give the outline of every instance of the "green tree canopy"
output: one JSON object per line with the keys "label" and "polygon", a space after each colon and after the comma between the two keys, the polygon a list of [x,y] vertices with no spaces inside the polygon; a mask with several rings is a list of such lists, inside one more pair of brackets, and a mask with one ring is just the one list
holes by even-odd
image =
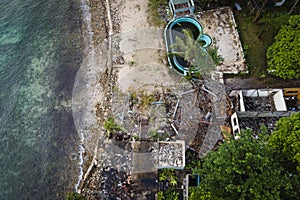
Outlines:
{"label": "green tree canopy", "polygon": [[275,153],[279,158],[280,160],[289,172],[294,172],[297,170],[299,174],[300,172],[300,112],[298,112],[288,117],[284,117],[279,119],[279,120],[276,124],[276,129],[272,134],[270,138],[270,144],[273,148]]}
{"label": "green tree canopy", "polygon": [[300,36],[299,38],[300,32],[300,15],[293,15],[295,16],[290,16],[289,20],[289,24],[282,27],[275,38],[275,42],[268,48],[267,52],[268,66],[270,71],[275,75],[282,78],[287,79],[300,78]]}
{"label": "green tree canopy", "polygon": [[269,145],[272,149],[273,153],[285,169],[285,172],[288,174],[290,183],[288,191],[283,195],[284,199],[298,199],[300,195],[299,193],[300,191],[300,111],[288,117],[284,117],[279,119],[279,120],[276,124],[276,130],[272,134],[269,139]]}
{"label": "green tree canopy", "polygon": [[261,136],[256,140],[252,135],[253,131],[247,130],[241,133],[239,140],[231,140],[230,143],[225,143],[216,151],[209,153],[204,160],[201,177],[201,187],[212,196],[209,199],[272,199],[281,199],[281,192],[289,188],[289,184],[287,176],[283,175],[283,169],[273,157],[267,142],[266,136]]}

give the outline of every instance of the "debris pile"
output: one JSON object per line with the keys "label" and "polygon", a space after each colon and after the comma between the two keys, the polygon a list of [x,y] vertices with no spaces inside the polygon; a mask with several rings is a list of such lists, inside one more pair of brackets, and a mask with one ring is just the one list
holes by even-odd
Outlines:
{"label": "debris pile", "polygon": [[185,165],[185,143],[182,141],[178,141],[176,142],[159,142],[158,157],[158,168],[172,168],[183,169]]}
{"label": "debris pile", "polygon": [[258,133],[260,132],[262,127],[265,126],[267,129],[268,133],[270,133],[275,130],[275,126],[276,122],[280,119],[277,117],[262,117],[258,118],[239,118],[239,122],[241,130],[242,129],[251,129],[255,132],[253,133]]}
{"label": "debris pile", "polygon": [[245,110],[248,111],[276,111],[276,110],[272,96],[260,97],[248,97],[244,96],[243,98],[245,106]]}

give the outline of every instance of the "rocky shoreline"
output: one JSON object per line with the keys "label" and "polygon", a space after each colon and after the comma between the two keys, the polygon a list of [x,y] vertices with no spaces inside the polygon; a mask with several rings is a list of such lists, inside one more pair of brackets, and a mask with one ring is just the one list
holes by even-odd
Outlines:
{"label": "rocky shoreline", "polygon": [[[92,67],[88,67],[82,66],[82,72],[78,72],[77,82],[81,85],[81,79],[84,81],[90,80],[84,76],[86,76],[87,72],[94,73],[91,75],[93,80],[89,82],[88,88],[91,88],[89,92],[87,91],[75,98],[73,94],[73,103],[76,110],[72,112],[75,117],[75,124],[77,124],[77,130],[84,133],[79,133],[84,141],[82,146],[86,149],[83,154],[83,174],[80,183],[79,181],[78,193],[88,199],[102,199],[100,193],[101,189],[102,175],[103,169],[101,161],[99,163],[99,158],[95,158],[95,152],[93,150],[98,148],[96,144],[101,140],[101,124],[103,121],[108,109],[106,105],[109,100],[108,88],[111,82],[109,75],[107,66],[99,66],[106,62],[98,59],[104,56],[101,55],[108,52],[103,51],[103,46],[107,45],[107,41],[109,37],[109,29],[107,5],[105,0],[98,1],[92,0],[87,1],[88,11],[90,15],[86,16],[86,22],[83,26],[84,31],[91,27],[91,33],[85,33],[86,42],[87,46],[85,55],[87,64],[85,65],[96,65]],[[111,19],[113,23],[113,29],[114,33],[118,33],[120,30],[120,26],[121,22],[119,18],[118,12],[121,2],[117,1],[109,1]],[[75,86],[73,93],[79,93],[86,89],[84,86]],[[81,97],[86,98],[86,95],[90,96],[94,99],[82,101]],[[78,113],[82,113],[81,108],[84,112],[83,116],[78,117]],[[90,55],[91,50],[94,55]],[[76,105],[76,103],[82,104],[84,105]],[[88,136],[93,139],[87,139]],[[99,73],[98,75],[94,72]]]}

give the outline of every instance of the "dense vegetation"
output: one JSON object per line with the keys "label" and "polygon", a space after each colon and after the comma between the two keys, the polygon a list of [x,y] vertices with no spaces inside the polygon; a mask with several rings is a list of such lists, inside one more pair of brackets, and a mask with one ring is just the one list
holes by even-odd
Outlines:
{"label": "dense vegetation", "polygon": [[189,187],[189,199],[194,200],[215,199],[220,200],[257,199],[261,200],[278,199],[297,199],[300,195],[300,144],[299,140],[300,136],[300,111],[288,117],[283,117],[277,122],[275,131],[269,135],[266,127],[262,126],[259,133],[255,133],[249,129],[242,131],[238,140],[232,138],[223,144],[215,151],[211,151],[207,156],[202,159],[196,158],[197,154],[191,156],[191,152],[186,152],[186,157],[189,157],[189,162],[187,162],[184,171],[171,169],[164,169],[159,171],[159,180],[161,183],[168,182],[170,186],[164,191],[159,191],[158,198],[162,200],[177,199],[181,195],[177,192],[178,186],[182,185],[182,174],[200,174],[200,185],[197,187]]}
{"label": "dense vegetation", "polygon": [[243,10],[235,13],[236,20],[238,25],[239,34],[240,34],[248,67],[250,72],[250,76],[257,78],[262,78],[268,76],[267,69],[267,64],[266,53],[268,48],[274,41],[274,37],[277,33],[281,25],[285,25],[288,17],[284,11],[280,12],[269,8],[267,8],[260,18],[255,24],[253,21],[253,15],[250,15],[248,9]]}
{"label": "dense vegetation", "polygon": [[296,112],[298,113],[286,118],[282,118],[276,123],[277,129],[272,134],[270,138],[270,144],[273,148],[274,152],[277,156],[280,162],[284,165],[287,170],[293,174],[297,172],[300,173],[300,112]]}
{"label": "dense vegetation", "polygon": [[212,152],[204,160],[201,177],[203,177],[202,184],[205,190],[211,194],[211,198],[222,199],[280,199],[281,192],[288,182],[286,176],[283,176],[283,168],[274,159],[268,146],[263,137],[256,139],[253,137],[251,131],[247,130],[242,133],[239,140],[234,140],[221,146],[217,152]]}
{"label": "dense vegetation", "polygon": [[283,6],[279,7],[274,7],[270,0],[269,2],[262,11],[260,16],[255,22],[253,21],[256,15],[256,10],[251,10],[247,5],[248,0],[244,2],[240,1],[242,7],[242,11],[237,11],[233,9],[237,23],[239,32],[244,49],[244,51],[248,67],[250,72],[249,76],[261,81],[268,82],[268,84],[273,84],[275,80],[276,82],[281,81],[281,83],[285,83],[284,81],[274,77],[268,73],[267,50],[274,42],[275,37],[278,33],[281,27],[287,25],[289,21],[290,11],[294,11],[290,13],[299,13],[300,8],[298,5],[295,9],[291,9],[296,1],[286,1]]}
{"label": "dense vegetation", "polygon": [[300,56],[300,15],[293,15],[295,16],[290,16],[288,25],[284,25],[279,31],[275,38],[276,40],[268,49],[267,53],[268,63],[269,68],[273,73],[273,74],[282,78],[287,79],[300,78],[300,59],[299,54]]}
{"label": "dense vegetation", "polygon": [[258,137],[254,137],[252,130],[244,130],[241,134],[239,140],[232,140],[224,144],[216,151],[210,152],[200,165],[196,166],[200,169],[198,171],[202,178],[200,186],[196,189],[192,190],[193,199],[228,199],[232,200],[237,199],[295,199],[299,198],[299,177],[300,173],[299,166],[300,144],[299,140],[300,136],[300,114],[299,112],[291,116],[280,119],[276,125],[277,129],[269,136],[266,131],[262,130]]}

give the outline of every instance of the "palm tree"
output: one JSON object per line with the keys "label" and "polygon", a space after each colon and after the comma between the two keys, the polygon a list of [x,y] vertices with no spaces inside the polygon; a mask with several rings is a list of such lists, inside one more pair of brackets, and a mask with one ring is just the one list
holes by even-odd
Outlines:
{"label": "palm tree", "polygon": [[181,37],[176,37],[175,42],[172,46],[172,48],[176,50],[171,53],[182,57],[184,58],[184,59],[188,64],[188,68],[190,73],[197,73],[197,72],[201,74],[201,76],[208,75],[209,75],[211,71],[215,69],[216,66],[214,62],[207,51],[200,43],[200,42],[194,39],[191,31],[187,29],[183,29],[184,37],[180,38]]}

